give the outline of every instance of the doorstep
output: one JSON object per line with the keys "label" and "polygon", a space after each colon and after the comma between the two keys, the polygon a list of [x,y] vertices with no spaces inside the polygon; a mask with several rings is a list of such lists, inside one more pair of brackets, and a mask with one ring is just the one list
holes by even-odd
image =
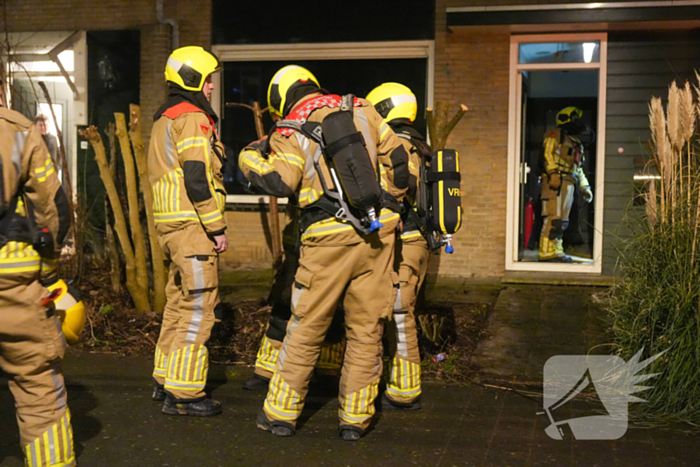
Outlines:
{"label": "doorstep", "polygon": [[571,285],[590,286],[609,287],[614,285],[619,282],[620,278],[616,276],[612,276],[596,274],[572,273],[552,272],[530,271],[507,271],[500,281],[504,284],[529,284],[552,285]]}

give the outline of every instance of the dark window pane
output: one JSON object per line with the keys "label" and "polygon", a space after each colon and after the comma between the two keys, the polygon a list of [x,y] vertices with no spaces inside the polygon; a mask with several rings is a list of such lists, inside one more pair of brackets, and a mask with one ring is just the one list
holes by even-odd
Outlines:
{"label": "dark window pane", "polygon": [[[425,134],[426,73],[427,65],[426,59],[393,59],[371,60],[326,60],[298,61],[294,63],[307,68],[317,77],[322,87],[332,93],[341,95],[351,93],[363,98],[376,86],[384,82],[398,82],[406,85],[415,93],[419,108],[415,126],[421,133]],[[223,72],[223,86],[222,95],[225,103],[242,103],[250,105],[257,100],[263,108],[267,106],[267,88],[270,80],[276,71],[290,62],[284,61],[268,61],[264,62],[225,62]],[[235,182],[237,171],[236,158],[240,150],[257,137],[252,111],[244,107],[226,106],[223,111],[221,134],[222,140],[229,149],[228,153],[236,157],[230,157],[225,171],[226,187],[229,194],[241,194],[246,192],[242,186]],[[271,126],[273,120],[265,113],[264,124],[266,132]]]}

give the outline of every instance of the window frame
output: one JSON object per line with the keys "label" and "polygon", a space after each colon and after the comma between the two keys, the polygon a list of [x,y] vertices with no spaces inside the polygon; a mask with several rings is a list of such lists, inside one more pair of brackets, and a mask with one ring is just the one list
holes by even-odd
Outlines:
{"label": "window frame", "polygon": [[[353,42],[329,43],[273,44],[239,45],[226,45],[218,44],[212,46],[212,51],[222,62],[273,61],[316,60],[389,59],[426,58],[426,90],[427,106],[432,108],[434,96],[434,71],[435,59],[434,40],[416,40],[409,41]],[[211,76],[215,87],[211,99],[212,107],[223,117],[224,103],[222,102],[221,87],[223,80],[223,70]],[[261,197],[258,193],[249,195],[227,195],[226,204],[258,204]],[[279,202],[286,202],[286,198],[281,198]]]}
{"label": "window frame", "polygon": [[[506,244],[505,267],[506,271],[555,272],[594,274],[602,274],[604,192],[607,86],[607,33],[574,33],[565,34],[512,35],[510,39],[508,149]],[[596,152],[596,184],[593,188],[595,212],[593,250],[593,264],[577,264],[526,262],[518,261],[519,247],[520,163],[522,104],[522,72],[542,70],[581,70],[583,69],[599,69],[599,79]],[[519,63],[519,45],[526,43],[581,42],[584,41],[597,41],[600,45],[600,61],[595,63],[549,63],[523,64]]]}

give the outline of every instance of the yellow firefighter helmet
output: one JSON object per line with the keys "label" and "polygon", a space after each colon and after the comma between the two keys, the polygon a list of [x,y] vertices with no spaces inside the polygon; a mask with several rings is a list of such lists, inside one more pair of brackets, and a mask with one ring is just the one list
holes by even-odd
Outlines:
{"label": "yellow firefighter helmet", "polygon": [[58,297],[54,302],[57,314],[61,320],[62,324],[62,330],[67,342],[71,344],[77,343],[84,327],[86,319],[85,308],[78,290],[69,286],[62,280],[57,280],[54,284],[47,286],[48,290],[53,291],[60,288],[60,293]]}
{"label": "yellow firefighter helmet", "polygon": [[282,117],[292,109],[286,107],[289,107],[306,94],[303,93],[308,90],[308,86],[314,87],[320,90],[320,85],[317,79],[309,70],[297,65],[288,65],[277,71],[270,82],[267,95],[268,101],[268,108],[270,113]]}
{"label": "yellow firefighter helmet", "polygon": [[556,117],[556,121],[558,126],[566,124],[573,120],[582,118],[583,111],[576,107],[572,106],[563,109],[559,111]]}
{"label": "yellow firefighter helmet", "polygon": [[206,79],[210,74],[220,70],[221,66],[218,58],[212,53],[198,46],[186,46],[174,50],[169,57],[166,63],[165,76],[166,82],[171,82],[176,84],[186,90],[193,91],[201,91]]}
{"label": "yellow firefighter helmet", "polygon": [[367,95],[367,99],[372,103],[380,115],[388,122],[399,118],[406,119],[412,122],[415,120],[417,113],[417,101],[415,96],[407,86],[397,83],[390,82],[382,84],[375,88]]}

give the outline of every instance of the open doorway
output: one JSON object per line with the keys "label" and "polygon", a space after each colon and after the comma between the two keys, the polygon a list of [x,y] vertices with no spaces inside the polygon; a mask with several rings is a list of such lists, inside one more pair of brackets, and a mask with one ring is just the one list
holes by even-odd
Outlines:
{"label": "open doorway", "polygon": [[603,33],[511,36],[508,188],[506,251],[506,270],[517,271],[600,273],[602,269],[603,184],[604,172],[607,35]]}
{"label": "open doorway", "polygon": [[[538,262],[545,215],[542,199],[542,182],[546,183],[546,165],[544,159],[544,142],[557,127],[557,116],[563,109],[574,107],[582,112],[582,121],[595,133],[597,129],[598,93],[599,81],[598,70],[544,70],[523,72],[523,123],[522,127],[523,149],[521,162],[524,172],[520,189],[520,205],[518,261]],[[584,200],[579,175],[573,174],[575,180],[573,193],[561,239],[564,252],[575,263],[591,264],[593,260],[593,251],[595,216],[594,206]],[[596,148],[593,139],[582,140],[583,158],[579,166],[590,186],[595,187]]]}
{"label": "open doorway", "polygon": [[[84,31],[31,31],[7,33],[4,44],[7,55],[3,57],[7,62],[4,85],[6,90],[7,105],[21,113],[31,120],[38,119],[42,114],[45,125],[45,138],[60,178],[67,189],[69,181],[74,194],[77,180],[77,127],[87,124],[87,52],[86,35]],[[59,130],[62,137],[59,142]]]}

